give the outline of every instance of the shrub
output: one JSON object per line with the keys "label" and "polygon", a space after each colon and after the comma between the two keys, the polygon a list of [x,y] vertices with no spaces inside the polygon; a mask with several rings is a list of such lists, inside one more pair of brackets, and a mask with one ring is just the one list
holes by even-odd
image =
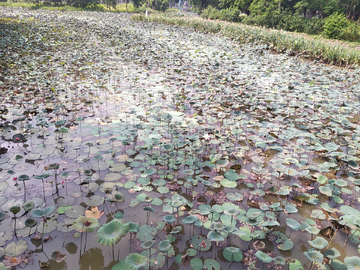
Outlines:
{"label": "shrub", "polygon": [[166,11],[169,7],[169,1],[167,0],[151,0],[151,7],[155,10],[162,11]]}
{"label": "shrub", "polygon": [[339,37],[341,39],[351,41],[355,41],[360,42],[360,27],[357,23],[353,22],[349,22],[345,28],[341,29],[341,33]]}
{"label": "shrub", "polygon": [[330,17],[325,18],[324,28],[323,35],[326,37],[330,38],[339,39],[341,35],[342,31],[342,28],[344,28],[347,26],[348,22],[345,16],[343,13],[339,14],[336,12],[329,16]]}

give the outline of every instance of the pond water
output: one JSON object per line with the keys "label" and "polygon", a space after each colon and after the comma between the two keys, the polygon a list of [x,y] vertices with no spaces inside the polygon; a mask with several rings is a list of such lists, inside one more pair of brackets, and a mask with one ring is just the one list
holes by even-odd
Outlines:
{"label": "pond water", "polygon": [[128,15],[91,12],[56,12],[1,8],[0,31],[3,38],[0,43],[1,69],[1,124],[0,189],[1,215],[0,254],[5,265],[26,269],[109,269],[155,269],[294,269],[356,269],[360,264],[358,249],[360,243],[359,170],[360,127],[359,122],[359,70],[346,70],[309,62],[285,55],[273,55],[257,44],[238,44],[219,36],[199,33],[180,27],[132,21]]}

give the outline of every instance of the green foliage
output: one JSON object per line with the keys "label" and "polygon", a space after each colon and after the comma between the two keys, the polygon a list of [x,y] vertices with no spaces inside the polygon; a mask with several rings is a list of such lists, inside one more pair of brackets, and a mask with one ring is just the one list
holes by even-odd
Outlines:
{"label": "green foliage", "polygon": [[241,22],[246,16],[247,15],[242,15],[239,9],[237,8],[230,8],[219,10],[216,9],[211,6],[209,6],[201,12],[201,17],[211,19],[219,19],[224,21],[235,22]]}
{"label": "green foliage", "polygon": [[151,0],[150,4],[153,9],[155,10],[162,11],[166,11],[169,7],[169,1],[167,0]]}
{"label": "green foliage", "polygon": [[342,29],[342,28],[346,27],[348,23],[346,18],[344,14],[338,14],[336,11],[335,13],[326,18],[325,20],[323,33],[325,37],[339,39],[341,35]]}

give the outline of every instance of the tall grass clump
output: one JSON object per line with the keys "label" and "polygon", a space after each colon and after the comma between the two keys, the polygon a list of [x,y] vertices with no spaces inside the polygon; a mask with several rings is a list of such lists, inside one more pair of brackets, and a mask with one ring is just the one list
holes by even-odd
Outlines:
{"label": "tall grass clump", "polygon": [[287,53],[291,55],[300,55],[303,57],[311,59],[322,60],[324,63],[354,68],[360,65],[360,49],[354,48],[323,38],[315,39],[305,34],[292,33],[280,30],[266,29],[261,27],[221,21],[212,21],[201,18],[187,17],[176,17],[165,14],[156,14],[148,17],[141,15],[135,15],[131,17],[135,20],[142,20],[171,25],[178,25],[193,29],[196,31],[207,33],[218,33],[241,43],[250,43],[265,44],[271,50],[282,53]]}

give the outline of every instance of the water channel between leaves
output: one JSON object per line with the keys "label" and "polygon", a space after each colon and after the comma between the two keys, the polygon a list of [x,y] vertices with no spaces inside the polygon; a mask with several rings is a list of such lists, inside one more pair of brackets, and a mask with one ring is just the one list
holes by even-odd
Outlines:
{"label": "water channel between leaves", "polygon": [[346,70],[306,62],[284,55],[272,55],[258,44],[237,44],[220,36],[197,33],[185,28],[132,21],[128,15],[91,12],[59,12],[0,9],[1,102],[0,212],[0,254],[5,265],[26,269],[110,269],[193,269],[331,269],[359,269],[358,247],[360,243],[359,170],[360,127],[359,122],[359,70]]}

